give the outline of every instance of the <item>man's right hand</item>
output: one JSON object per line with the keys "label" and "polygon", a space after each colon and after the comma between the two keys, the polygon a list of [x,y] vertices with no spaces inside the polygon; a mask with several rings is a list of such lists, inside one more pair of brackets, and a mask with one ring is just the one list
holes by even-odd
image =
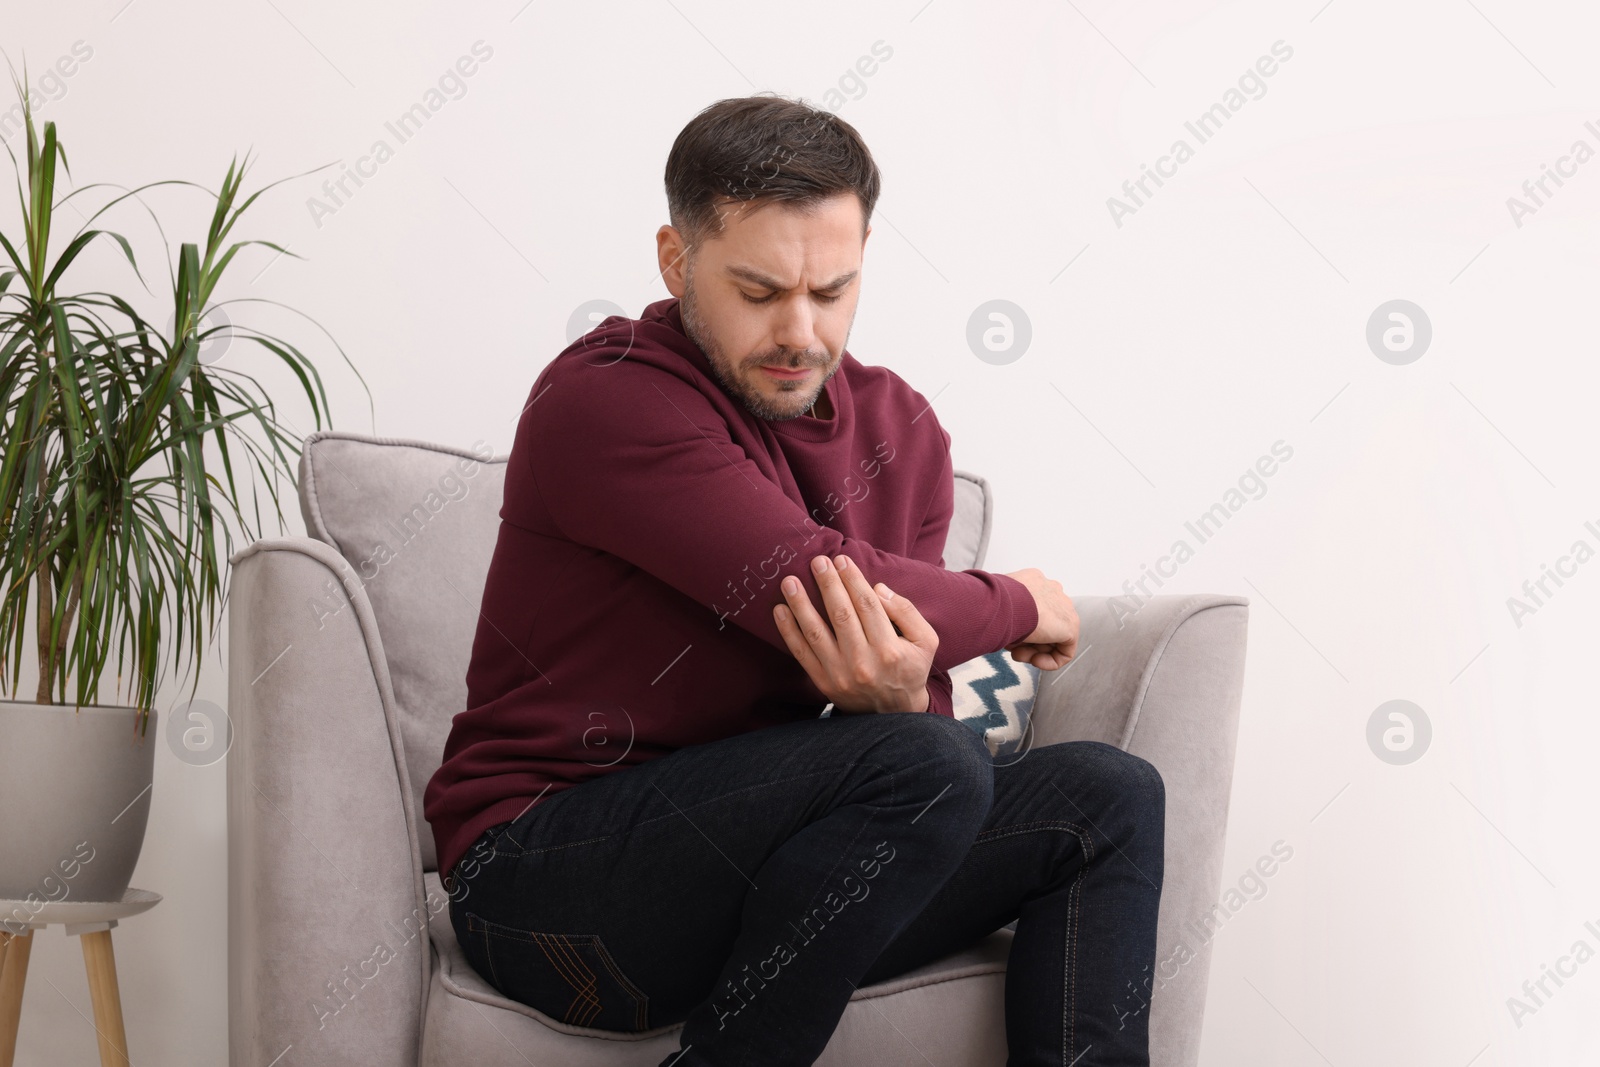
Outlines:
{"label": "man's right hand", "polygon": [[1079,618],[1072,601],[1059,582],[1048,578],[1037,568],[1028,568],[1005,575],[1023,583],[1034,597],[1038,615],[1038,626],[1020,642],[1007,648],[1016,662],[1029,662],[1041,670],[1055,670],[1066,665],[1076,654],[1079,632]]}

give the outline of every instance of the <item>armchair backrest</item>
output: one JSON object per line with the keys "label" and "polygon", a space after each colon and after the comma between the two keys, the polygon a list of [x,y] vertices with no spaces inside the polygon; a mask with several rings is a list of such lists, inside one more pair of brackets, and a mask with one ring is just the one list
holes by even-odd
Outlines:
{"label": "armchair backrest", "polygon": [[[372,607],[390,677],[419,830],[419,848],[425,871],[437,867],[433,839],[422,819],[422,793],[439,764],[454,715],[465,708],[467,671],[487,572],[497,538],[507,456],[495,456],[485,445],[471,451],[409,439],[375,437],[340,431],[317,431],[306,437],[299,463],[299,497],[308,535],[334,547],[353,568]],[[955,471],[955,512],[947,538],[944,566],[954,571],[982,566],[989,538],[993,502],[986,481],[977,475]]]}

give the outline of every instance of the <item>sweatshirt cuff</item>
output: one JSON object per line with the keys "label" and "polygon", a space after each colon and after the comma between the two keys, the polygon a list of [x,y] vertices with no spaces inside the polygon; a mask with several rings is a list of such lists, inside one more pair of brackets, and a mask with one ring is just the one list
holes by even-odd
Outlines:
{"label": "sweatshirt cuff", "polygon": [[941,715],[947,718],[954,718],[953,707],[952,685],[947,672],[935,670],[930,672],[927,685],[930,703],[924,713]]}
{"label": "sweatshirt cuff", "polygon": [[994,572],[994,576],[1008,595],[1010,612],[1008,635],[1000,647],[1008,648],[1021,641],[1038,627],[1039,622],[1037,605],[1031,592],[1022,582],[1005,574]]}

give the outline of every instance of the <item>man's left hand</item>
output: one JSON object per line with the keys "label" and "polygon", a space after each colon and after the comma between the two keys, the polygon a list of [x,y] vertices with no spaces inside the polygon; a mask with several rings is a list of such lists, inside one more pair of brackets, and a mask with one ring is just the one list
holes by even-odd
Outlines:
{"label": "man's left hand", "polygon": [[[854,563],[842,555],[831,560],[824,555],[814,558],[812,571],[821,592],[827,619],[818,614],[799,579],[789,576],[781,583],[786,603],[774,606],[774,617],[781,636],[818,689],[843,713],[898,712],[925,712],[929,705],[927,685],[939,636],[911,602],[881,583],[874,589]],[[816,561],[826,564],[819,572]]]}

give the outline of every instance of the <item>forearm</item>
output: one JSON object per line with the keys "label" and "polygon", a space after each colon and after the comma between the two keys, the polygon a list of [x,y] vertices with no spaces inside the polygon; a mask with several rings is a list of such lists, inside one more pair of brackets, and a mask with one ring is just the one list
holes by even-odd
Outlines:
{"label": "forearm", "polygon": [[[933,662],[934,668],[946,671],[975,657],[1012,645],[1034,630],[1039,620],[1035,600],[1025,585],[1008,575],[977,569],[953,571],[915,559],[880,552],[858,539],[841,537],[842,553],[859,566],[868,583],[882,582],[897,594],[907,597],[940,636]],[[798,562],[808,571],[813,552]],[[815,596],[815,589],[803,581],[803,585]],[[765,604],[768,613],[778,600]],[[783,573],[797,573],[794,564]]]}

